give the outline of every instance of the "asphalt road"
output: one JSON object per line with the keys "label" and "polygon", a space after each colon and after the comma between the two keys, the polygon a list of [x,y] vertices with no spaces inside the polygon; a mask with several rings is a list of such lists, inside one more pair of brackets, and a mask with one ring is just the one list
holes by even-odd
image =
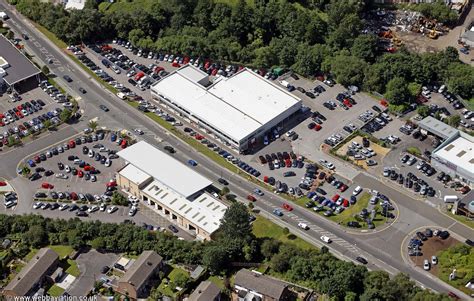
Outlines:
{"label": "asphalt road", "polygon": [[[192,158],[198,162],[197,171],[214,180],[221,176],[227,179],[230,183],[229,188],[236,194],[244,197],[255,187],[245,179],[229,172],[180,141],[158,125],[110,93],[93,80],[71,60],[33,27],[22,17],[18,18],[10,9],[11,20],[5,23],[13,27],[22,26],[21,32],[26,31],[31,39],[26,42],[28,51],[35,55],[39,59],[44,61],[46,57],[44,53],[54,57],[54,64],[48,67],[58,76],[61,84],[67,85],[61,79],[63,75],[67,74],[72,77],[74,83],[68,84],[70,92],[78,95],[75,88],[79,85],[85,88],[88,92],[79,101],[85,111],[83,119],[79,124],[72,126],[72,133],[79,131],[86,126],[88,119],[98,116],[100,126],[131,129],[140,121],[143,129],[154,134],[141,136],[141,139],[161,148],[163,144],[158,141],[157,136],[175,147],[178,151],[174,156],[183,161]],[[293,232],[316,245],[323,245],[319,238],[323,234],[330,236],[334,242],[328,246],[336,256],[352,260],[359,254],[370,261],[369,268],[386,270],[392,274],[399,271],[408,273],[415,280],[423,286],[441,292],[456,291],[457,295],[466,296],[437,279],[434,279],[425,273],[413,269],[401,259],[400,250],[401,242],[404,238],[414,227],[410,224],[405,224],[403,229],[391,227],[381,232],[370,234],[354,234],[349,232],[332,222],[303,208],[295,207],[292,213],[286,215],[282,218],[277,218],[271,214],[272,208],[280,207],[285,200],[274,194],[268,193],[263,197],[259,198],[257,205],[264,215],[287,227]],[[420,218],[426,219],[427,226],[438,225],[441,219],[441,226],[449,228],[451,232],[459,231],[458,235],[467,238],[473,236],[473,231],[440,214],[435,208],[429,207],[408,197],[402,197],[406,202],[415,204],[412,208]],[[43,137],[17,151],[0,154],[0,160],[7,163],[6,167],[1,170],[10,178],[15,177],[16,162],[24,156],[17,154],[21,152],[26,155],[36,152],[51,143],[57,141],[57,135]],[[359,180],[368,182],[360,186],[372,187],[376,178],[363,175],[366,179],[356,176]],[[299,221],[304,221],[312,228],[306,232],[296,227]],[[105,114],[97,107],[101,104],[105,104],[110,108],[110,112]],[[375,244],[370,240],[376,240],[381,237],[386,245],[382,248],[380,244]],[[379,191],[384,192],[387,188],[382,182]],[[393,201],[398,202],[399,195],[397,192]],[[67,137],[66,130],[60,134]],[[42,47],[35,47],[35,41]],[[2,0],[3,7],[7,7]]]}

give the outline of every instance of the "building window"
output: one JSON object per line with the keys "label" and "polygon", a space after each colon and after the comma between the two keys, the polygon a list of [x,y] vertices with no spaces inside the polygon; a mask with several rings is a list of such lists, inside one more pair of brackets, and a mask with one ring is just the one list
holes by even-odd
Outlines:
{"label": "building window", "polygon": [[143,201],[148,201],[148,197],[143,195],[143,197],[142,195]]}

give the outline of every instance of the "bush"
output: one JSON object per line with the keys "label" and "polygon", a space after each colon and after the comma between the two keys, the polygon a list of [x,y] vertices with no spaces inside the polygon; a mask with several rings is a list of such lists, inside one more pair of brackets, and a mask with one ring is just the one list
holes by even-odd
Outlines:
{"label": "bush", "polygon": [[408,149],[407,147],[407,152],[415,156],[421,156],[421,150],[419,148],[415,147],[409,147]]}

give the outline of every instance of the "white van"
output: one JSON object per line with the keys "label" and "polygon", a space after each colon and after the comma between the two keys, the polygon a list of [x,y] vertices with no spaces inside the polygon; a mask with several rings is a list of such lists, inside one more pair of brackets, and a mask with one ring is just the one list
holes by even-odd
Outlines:
{"label": "white van", "polygon": [[120,99],[124,100],[126,97],[126,95],[124,93],[120,92],[116,94]]}
{"label": "white van", "polygon": [[362,190],[361,186],[358,186],[354,189],[353,194],[355,196],[357,196]]}
{"label": "white van", "polygon": [[284,80],[282,80],[281,79],[280,84],[286,88],[290,85],[290,83]]}
{"label": "white van", "polygon": [[445,195],[444,198],[444,203],[453,203],[459,200],[458,196],[452,195]]}
{"label": "white van", "polygon": [[446,86],[444,85],[443,85],[439,88],[438,93],[442,93],[446,90]]}
{"label": "white van", "polygon": [[0,14],[0,19],[5,20],[9,19],[9,17],[5,12],[1,11]]}

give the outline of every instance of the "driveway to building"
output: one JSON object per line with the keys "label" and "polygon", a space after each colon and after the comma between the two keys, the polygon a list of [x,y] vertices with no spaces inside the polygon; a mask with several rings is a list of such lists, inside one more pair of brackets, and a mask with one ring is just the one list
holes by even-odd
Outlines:
{"label": "driveway to building", "polygon": [[101,271],[102,267],[107,266],[111,267],[115,262],[119,259],[120,255],[112,253],[101,253],[93,249],[92,249],[84,253],[81,253],[76,260],[76,262],[81,273],[71,285],[66,292],[73,296],[86,296],[89,291],[93,288],[94,282],[102,276]]}
{"label": "driveway to building", "polygon": [[[11,19],[24,28],[28,28],[30,40],[39,41],[43,47],[58,60],[64,71],[59,70],[59,68],[53,67],[53,71],[61,77],[65,73],[70,75],[75,82],[79,82],[88,92],[86,96],[87,104],[83,107],[85,111],[84,115],[90,118],[100,116],[99,123],[110,127],[131,129],[133,124],[139,120],[143,128],[151,134],[142,136],[142,139],[162,149],[164,144],[155,138],[158,137],[165,140],[178,150],[176,157],[184,162],[183,158],[192,158],[199,162],[196,170],[209,178],[214,180],[221,176],[229,180],[230,188],[237,195],[245,197],[255,186],[243,178],[227,171],[203,155],[195,151],[136,110],[132,108],[104,89],[101,85],[91,79],[66,56],[47,40],[22,17],[18,18],[15,13],[11,13]],[[368,243],[369,234],[365,235],[355,235],[347,233],[336,224],[303,208],[296,207],[293,212],[282,219],[274,218],[271,213],[274,207],[280,208],[285,200],[276,195],[269,193],[255,204],[264,214],[283,226],[289,227],[291,231],[314,244],[321,246],[319,238],[323,233],[329,234],[334,242],[328,246],[338,257],[352,260],[359,255],[366,257],[370,263],[369,268],[386,270],[393,274],[400,271],[409,273],[413,279],[422,285],[441,292],[458,291],[441,281],[432,279],[424,274],[410,269],[403,261],[394,259],[400,256],[400,243],[394,243],[385,253],[379,250],[379,246]],[[419,207],[415,208],[420,217],[428,218],[430,225],[437,225],[437,220],[433,218],[433,214],[438,214],[447,219],[434,209],[418,202]],[[394,237],[407,235],[389,228],[385,231],[373,235],[373,237]],[[451,221],[453,225],[449,225],[452,232],[457,230],[461,231],[460,236],[467,237],[472,236],[472,230],[458,227],[456,222]],[[336,162],[337,171],[345,174],[353,174],[353,179],[358,174],[352,166],[347,166],[350,170],[346,173],[341,166],[344,163]],[[311,228],[308,232],[297,228],[298,221],[308,221]],[[107,115],[98,110],[98,105],[102,103],[106,104],[111,110]],[[30,46],[30,50],[40,58],[44,59],[39,50]],[[75,127],[80,130],[88,119],[86,117]],[[376,177],[366,176],[369,181],[366,185],[370,186],[372,180],[377,180]],[[7,156],[1,155],[0,160],[10,160]],[[388,188],[382,184],[380,191],[384,191]],[[417,202],[407,197],[408,202]],[[0,1],[4,6],[8,8],[4,1]],[[64,66],[68,66],[67,72]],[[27,153],[36,152],[31,150]]]}

